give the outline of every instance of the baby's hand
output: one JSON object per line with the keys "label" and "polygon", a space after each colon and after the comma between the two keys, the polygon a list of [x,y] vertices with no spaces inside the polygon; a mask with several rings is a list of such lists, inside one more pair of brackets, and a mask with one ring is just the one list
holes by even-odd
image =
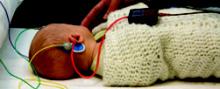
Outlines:
{"label": "baby's hand", "polygon": [[85,17],[81,23],[81,25],[86,26],[84,27],[88,27],[93,20],[95,20],[98,15],[104,10],[106,10],[103,8],[107,7],[108,9],[103,17],[103,19],[106,19],[109,13],[115,10],[117,10],[121,2],[125,0],[100,0],[100,2],[94,7],[93,7],[86,17]]}

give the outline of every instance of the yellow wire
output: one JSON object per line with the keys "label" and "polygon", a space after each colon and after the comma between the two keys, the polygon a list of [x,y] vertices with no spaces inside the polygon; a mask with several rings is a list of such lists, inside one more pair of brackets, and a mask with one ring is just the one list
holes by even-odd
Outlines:
{"label": "yellow wire", "polygon": [[62,44],[52,44],[54,45],[50,45],[43,48],[36,52],[32,57],[30,61],[30,64],[36,56],[43,51],[50,48],[61,47],[64,45]]}
{"label": "yellow wire", "polygon": [[[46,86],[53,87],[60,89],[68,89],[67,86],[64,85],[59,83],[47,80],[43,80],[42,79],[41,84]],[[22,81],[20,81],[18,85],[18,89],[21,89],[22,83]],[[32,79],[27,79],[25,80],[32,81],[36,81],[36,79],[34,78]]]}
{"label": "yellow wire", "polygon": [[[36,52],[32,57],[29,63],[29,68],[30,70],[31,63],[38,54],[48,49],[57,47],[61,47],[64,45],[62,44],[52,44],[54,45],[50,45],[43,48]],[[41,82],[43,86],[44,85],[49,86],[61,89],[68,89],[65,85],[55,82],[54,82],[47,80],[48,81],[44,80]],[[25,80],[34,81],[38,81],[34,78],[33,77],[32,75],[31,79],[27,79]],[[22,83],[22,81],[20,81],[18,85],[18,89],[21,89]]]}
{"label": "yellow wire", "polygon": [[31,68],[30,67],[32,66],[30,66],[35,57],[40,53],[48,49],[58,47],[62,47],[64,45],[60,44],[52,44],[54,45],[50,45],[43,48],[38,51],[34,54],[30,60],[29,67],[30,70]]}

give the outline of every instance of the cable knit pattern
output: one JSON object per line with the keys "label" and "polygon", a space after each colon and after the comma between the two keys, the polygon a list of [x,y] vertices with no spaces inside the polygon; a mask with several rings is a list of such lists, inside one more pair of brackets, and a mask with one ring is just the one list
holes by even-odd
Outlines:
{"label": "cable knit pattern", "polygon": [[[210,76],[214,76],[220,78],[220,15],[212,13],[202,13],[204,14],[199,14],[179,16],[161,17],[159,19],[159,23],[156,25],[151,27],[147,25],[139,24],[129,24],[127,19],[125,19],[115,25],[111,30],[112,31],[107,32],[104,47],[104,52],[103,59],[104,65],[103,74],[103,78],[105,85],[127,86],[146,86],[152,84],[158,80],[165,80],[170,79],[176,77],[183,79],[184,78],[193,78],[197,77],[206,78]],[[144,4],[140,3],[139,4],[126,8],[111,13],[108,19],[108,25],[112,22],[120,17],[124,16],[128,14],[129,9],[134,8],[146,7]],[[191,12],[195,10],[191,10],[182,8],[171,9],[162,10],[159,12]]]}

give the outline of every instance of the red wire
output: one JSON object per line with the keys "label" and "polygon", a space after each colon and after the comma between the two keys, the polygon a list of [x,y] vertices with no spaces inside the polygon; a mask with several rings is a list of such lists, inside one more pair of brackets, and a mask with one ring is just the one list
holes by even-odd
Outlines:
{"label": "red wire", "polygon": [[128,18],[128,16],[124,16],[122,17],[117,19],[113,22],[107,27],[104,35],[106,34],[108,30],[109,30],[117,23],[122,20],[126,18]]}
{"label": "red wire", "polygon": [[[86,76],[81,73],[80,72],[77,68],[75,64],[74,57],[73,58],[74,54],[74,50],[72,49],[71,52],[71,62],[74,69],[79,76],[86,79],[90,79],[90,78],[94,77],[99,67],[100,62],[100,58],[101,50],[103,43],[104,43],[105,35],[107,32],[108,31],[118,22],[126,18],[128,18],[128,16],[123,16],[125,17],[122,17],[116,20],[109,25],[106,30],[104,34],[104,37],[102,37],[98,50],[98,57],[96,65],[96,68],[92,74],[88,76]],[[74,48],[76,43],[74,40],[72,43],[72,47],[73,49]]]}
{"label": "red wire", "polygon": [[[77,68],[75,64],[74,57],[73,58],[74,55],[73,48],[72,50],[71,53],[71,62],[74,69],[79,76],[86,79],[92,78],[96,73],[97,72],[93,72],[93,74],[89,76],[86,76],[81,73],[80,72]],[[72,49],[73,47],[74,49],[76,42],[72,42]]]}
{"label": "red wire", "polygon": [[164,13],[159,13],[159,16],[170,16],[172,14]]}

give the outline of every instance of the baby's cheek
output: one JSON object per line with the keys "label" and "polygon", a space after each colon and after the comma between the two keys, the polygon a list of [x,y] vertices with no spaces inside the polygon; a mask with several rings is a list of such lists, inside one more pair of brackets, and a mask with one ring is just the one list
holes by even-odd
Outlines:
{"label": "baby's cheek", "polygon": [[36,68],[37,72],[43,77],[49,78],[52,79],[67,79],[73,77],[74,71],[71,65],[70,56],[69,58],[69,53],[66,53],[62,50],[58,48],[54,48],[50,49],[39,54],[36,58],[37,59],[34,59],[33,63]]}

